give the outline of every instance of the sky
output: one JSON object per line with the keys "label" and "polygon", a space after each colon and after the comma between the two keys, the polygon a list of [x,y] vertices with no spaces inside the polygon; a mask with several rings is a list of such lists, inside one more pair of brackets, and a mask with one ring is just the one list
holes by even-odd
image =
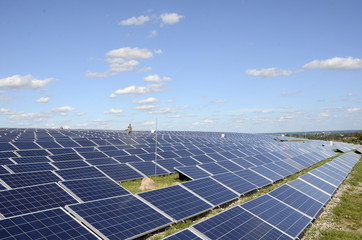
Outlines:
{"label": "sky", "polygon": [[117,0],[97,1],[1,0],[0,5],[0,128],[50,128],[69,127],[73,129],[104,129],[125,130],[130,122],[135,130],[214,131],[251,133],[296,132],[362,129],[362,1],[352,0],[291,1],[233,0],[224,1],[158,0],[131,1]]}

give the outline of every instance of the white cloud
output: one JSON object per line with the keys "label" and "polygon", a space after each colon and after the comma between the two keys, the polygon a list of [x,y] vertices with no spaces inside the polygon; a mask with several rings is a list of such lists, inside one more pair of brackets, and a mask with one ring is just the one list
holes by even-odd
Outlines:
{"label": "white cloud", "polygon": [[348,96],[354,96],[354,94],[352,93],[348,93]]}
{"label": "white cloud", "polygon": [[251,69],[246,70],[246,74],[249,75],[253,76],[272,77],[283,76],[287,76],[301,72],[301,70],[296,71],[288,70],[278,70],[274,67],[270,68],[262,69],[261,70]]}
{"label": "white cloud", "polygon": [[157,54],[163,54],[163,51],[160,49],[158,49],[153,51]]}
{"label": "white cloud", "polygon": [[158,107],[155,105],[140,105],[135,107],[136,110],[149,111],[156,109]]}
{"label": "white cloud", "polygon": [[154,121],[149,121],[147,122],[143,122],[142,125],[147,126],[151,125],[155,125],[157,123]]}
{"label": "white cloud", "polygon": [[147,59],[153,57],[152,52],[145,48],[141,49],[135,48],[125,47],[123,48],[115,49],[108,52],[107,53],[106,55],[109,57],[113,58],[130,59]]}
{"label": "white cloud", "polygon": [[157,31],[155,30],[153,30],[148,37],[151,38],[156,36],[157,35]]}
{"label": "white cloud", "polygon": [[206,123],[213,123],[214,121],[210,119],[205,119],[201,122]]}
{"label": "white cloud", "polygon": [[116,109],[112,108],[109,110],[104,111],[104,114],[120,114],[124,111],[121,109]]}
{"label": "white cloud", "polygon": [[330,114],[326,113],[321,113],[316,116],[320,117],[330,117]]}
{"label": "white cloud", "polygon": [[36,100],[34,101],[37,103],[47,103],[49,101],[49,97],[42,97]]}
{"label": "white cloud", "polygon": [[75,110],[75,108],[68,106],[62,106],[64,107],[54,108],[50,111],[55,112],[66,112]]}
{"label": "white cloud", "polygon": [[356,112],[361,110],[362,109],[355,107],[357,108],[349,108],[348,107],[347,112]]}
{"label": "white cloud", "polygon": [[163,23],[166,24],[174,24],[180,21],[180,19],[184,18],[184,16],[182,16],[176,13],[165,13],[167,14],[163,14],[159,17],[161,18]]}
{"label": "white cloud", "polygon": [[172,79],[169,77],[165,77],[161,78],[156,74],[154,75],[150,75],[145,77],[144,80],[146,82],[160,82],[169,81]]}
{"label": "white cloud", "polygon": [[177,115],[169,115],[168,118],[180,118],[183,116],[179,114],[175,114]]}
{"label": "white cloud", "polygon": [[157,99],[153,97],[149,97],[151,98],[144,99],[137,102],[139,104],[153,104],[157,103]]}
{"label": "white cloud", "polygon": [[334,57],[334,58],[323,60],[315,60],[311,62],[304,65],[302,69],[313,69],[317,68],[324,69],[332,69],[345,70],[362,69],[362,59],[350,57],[342,58],[338,57]]}
{"label": "white cloud", "polygon": [[170,103],[174,102],[174,100],[172,99],[168,99],[167,102]]}
{"label": "white cloud", "polygon": [[211,101],[211,103],[225,103],[228,101],[224,100],[214,100],[216,101]]}
{"label": "white cloud", "polygon": [[294,90],[296,91],[288,92],[283,92],[282,95],[285,96],[290,96],[295,95],[301,92],[300,90]]}
{"label": "white cloud", "polygon": [[210,124],[214,122],[214,120],[210,119],[205,119],[200,122],[197,122],[191,123],[195,126],[207,124]]}
{"label": "white cloud", "polygon": [[140,17],[135,17],[129,18],[125,20],[122,20],[120,23],[120,25],[130,26],[131,25],[142,25],[146,22],[150,20],[151,19],[147,16],[138,16]]}
{"label": "white cloud", "polygon": [[123,89],[119,89],[110,95],[111,98],[113,98],[116,96],[114,95],[129,94],[139,94],[150,93],[161,92],[165,90],[165,89],[162,84],[153,84],[145,86],[140,86],[132,85]]}
{"label": "white cloud", "polygon": [[164,108],[151,112],[153,114],[165,114],[172,113],[176,113],[179,111],[176,109],[171,107],[168,107]]}
{"label": "white cloud", "polygon": [[0,115],[9,115],[14,113],[9,109],[1,108],[0,108]]}
{"label": "white cloud", "polygon": [[105,78],[109,76],[115,75],[115,74],[107,72],[92,72],[88,71],[85,73],[85,77],[88,78]]}
{"label": "white cloud", "polygon": [[141,73],[149,71],[153,70],[152,69],[152,67],[148,67],[140,69],[139,68],[138,72]]}
{"label": "white cloud", "polygon": [[55,80],[54,78],[49,78],[42,80],[41,80],[34,78],[29,74],[30,75],[22,76],[18,75],[14,75],[10,77],[0,79],[0,88],[5,88],[18,89],[16,90],[23,89],[37,89],[43,87],[48,84]]}
{"label": "white cloud", "polygon": [[131,60],[129,61],[123,62],[122,64],[116,63],[110,65],[110,70],[113,72],[117,72],[132,71],[135,66],[139,65],[139,62],[135,60]]}

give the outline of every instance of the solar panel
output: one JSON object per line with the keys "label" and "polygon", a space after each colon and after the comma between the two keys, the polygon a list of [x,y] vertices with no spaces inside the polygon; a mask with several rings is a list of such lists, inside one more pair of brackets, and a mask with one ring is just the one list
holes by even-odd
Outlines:
{"label": "solar panel", "polygon": [[277,165],[273,162],[272,163],[268,163],[264,165],[263,166],[277,173],[283,177],[284,178],[290,175],[291,175],[291,173],[285,169]]}
{"label": "solar panel", "polygon": [[75,142],[76,141],[70,140],[57,140],[58,143],[64,147],[79,147],[80,145]]}
{"label": "solar panel", "polygon": [[291,173],[289,174],[293,174],[299,171],[297,168],[295,168],[288,164],[282,161],[278,161],[273,163],[278,166],[283,168],[289,172]]}
{"label": "solar panel", "polygon": [[311,222],[312,218],[308,217],[297,211],[285,204],[266,194],[242,204],[241,207],[245,209],[254,214],[265,221],[294,238],[297,238],[302,232]]}
{"label": "solar panel", "polygon": [[91,141],[87,139],[74,139],[75,143],[76,142],[83,147],[96,146],[96,144]]}
{"label": "solar panel", "polygon": [[176,158],[180,157],[180,156],[171,151],[167,152],[157,152],[158,155],[165,159],[170,158]]}
{"label": "solar panel", "polygon": [[225,160],[227,161],[221,161],[217,162],[217,164],[227,169],[232,172],[243,170],[244,168],[240,166],[229,160]]}
{"label": "solar panel", "polygon": [[[235,155],[230,152],[223,151],[218,153],[228,159],[232,159],[237,158],[239,157]],[[220,161],[221,160],[215,159],[216,161]]]}
{"label": "solar panel", "polygon": [[61,208],[55,208],[57,209],[48,210],[0,220],[0,235],[4,240],[21,239],[86,239],[95,240],[99,239]]}
{"label": "solar panel", "polygon": [[263,166],[256,166],[249,169],[269,179],[274,182],[279,180],[283,178],[284,177],[267,168]]}
{"label": "solar panel", "polygon": [[193,225],[191,228],[195,229],[210,239],[246,239],[250,240],[269,239],[289,240],[293,239],[272,226],[243,209],[238,206],[234,206],[236,207],[231,208],[203,221]]}
{"label": "solar panel", "polygon": [[6,184],[12,188],[22,187],[41,184],[46,183],[56,182],[60,181],[60,178],[58,177],[50,171],[42,171],[40,172],[34,172],[24,173],[10,174],[0,175],[0,179],[2,179]]}
{"label": "solar panel", "polygon": [[135,155],[127,155],[129,156],[124,156],[114,157],[117,161],[121,163],[134,162],[143,162],[143,160],[142,160],[138,157]]}
{"label": "solar panel", "polygon": [[41,146],[41,147],[45,149],[52,148],[61,148],[61,146],[57,143],[53,141],[37,141],[36,143]]}
{"label": "solar panel", "polygon": [[192,153],[194,155],[203,155],[206,153],[200,150],[201,149],[194,148],[192,149],[188,149],[188,151]]}
{"label": "solar panel", "polygon": [[37,149],[41,149],[41,147],[33,142],[29,141],[15,141],[11,144],[15,145],[18,149],[23,150]]}
{"label": "solar panel", "polygon": [[[158,175],[165,175],[171,173],[156,165],[154,164],[156,163],[149,161],[147,162],[132,162],[128,163],[128,164],[136,169],[146,176],[154,176],[155,174]],[[156,173],[155,171],[156,169]]]}
{"label": "solar panel", "polygon": [[173,168],[180,166],[182,166],[184,165],[179,162],[173,159],[167,159],[165,160],[159,160],[158,159],[157,164],[161,166],[167,170],[172,173],[172,172],[176,172],[177,171]]}
{"label": "solar panel", "polygon": [[143,202],[133,195],[126,195],[123,196],[77,204],[66,206],[66,209],[70,211],[76,218],[80,219],[83,223],[85,225],[100,235],[103,239],[131,239],[145,235],[148,233],[171,224],[171,220],[167,218]]}
{"label": "solar panel", "polygon": [[165,240],[186,240],[184,239],[191,240],[201,240],[203,239],[199,237],[188,229],[183,229],[185,230],[180,231],[165,238],[162,239]]}
{"label": "solar panel", "polygon": [[[202,155],[194,156],[194,158],[198,160],[196,157],[200,158],[198,157],[200,156],[204,156],[209,157],[206,159],[210,159],[214,162],[217,161],[221,161],[228,160],[227,158],[215,152],[214,153],[210,153],[206,155]],[[204,163],[211,162],[210,160],[206,161],[204,159],[200,159],[200,162]]]}
{"label": "solar panel", "polygon": [[11,173],[2,166],[0,166],[0,174],[8,174]]}
{"label": "solar panel", "polygon": [[130,154],[132,155],[141,154],[149,153],[141,148],[138,149],[126,149],[125,151]]}
{"label": "solar panel", "polygon": [[195,155],[197,156],[192,156],[192,158],[197,160],[198,162],[203,163],[213,163],[216,161],[209,156],[207,155]]}
{"label": "solar panel", "polygon": [[193,154],[185,149],[181,150],[174,151],[174,153],[181,157],[188,157],[193,155]]}
{"label": "solar panel", "polygon": [[141,178],[145,177],[138,172],[133,169],[129,166],[125,164],[113,164],[111,165],[105,165],[97,166],[99,169],[114,180],[118,182],[119,181],[123,181]]}
{"label": "solar panel", "polygon": [[0,142],[0,151],[12,151],[17,149],[9,143],[7,142]]}
{"label": "solar panel", "polygon": [[196,165],[200,168],[212,174],[213,175],[229,172],[228,170],[224,168],[219,165],[218,165],[214,162],[212,163],[207,163],[198,165]]}
{"label": "solar panel", "polygon": [[66,154],[50,156],[48,157],[50,158],[54,161],[64,161],[79,160],[83,160],[83,158],[76,153],[69,153],[71,154]]}
{"label": "solar panel", "polygon": [[75,168],[86,167],[90,165],[85,162],[86,161],[80,160],[75,160],[71,161],[66,161],[52,162],[51,164],[55,166],[59,169],[66,169]]}
{"label": "solar panel", "polygon": [[0,185],[0,190],[6,190],[7,188],[1,184]]}
{"label": "solar panel", "polygon": [[194,159],[190,157],[184,157],[180,158],[175,158],[175,160],[181,163],[186,166],[194,166],[198,164],[200,164],[200,162],[199,162]]}
{"label": "solar panel", "polygon": [[206,177],[211,176],[211,174],[195,166],[179,166],[175,167],[175,170],[180,173],[191,179],[198,179]]}
{"label": "solar panel", "polygon": [[98,170],[98,169],[93,166],[89,166],[87,167],[67,169],[60,170],[54,171],[65,180],[71,180],[82,179],[91,178],[104,177],[104,174]]}
{"label": "solar panel", "polygon": [[30,164],[16,164],[8,165],[7,167],[13,171],[15,173],[29,172],[40,171],[52,170],[56,170],[53,166],[48,163],[34,163]]}
{"label": "solar panel", "polygon": [[14,161],[19,164],[35,163],[39,163],[50,162],[50,161],[47,157],[43,156],[39,156],[37,157],[18,157],[10,158]]}
{"label": "solar panel", "polygon": [[27,213],[58,207],[63,207],[68,204],[77,203],[78,201],[76,200],[59,186],[55,183],[48,183],[50,184],[39,185],[14,189],[10,190],[0,191],[0,212],[4,217],[8,217],[15,216]]}
{"label": "solar panel", "polygon": [[130,194],[129,192],[117,183],[106,177],[101,178],[86,179],[78,180],[63,181],[59,183],[71,192],[78,198],[82,201],[89,201],[108,198],[118,196]]}
{"label": "solar panel", "polygon": [[270,195],[291,206],[308,215],[314,219],[317,215],[322,209],[324,205],[301,192],[287,185],[283,185],[278,188],[268,193]]}
{"label": "solar panel", "polygon": [[118,148],[112,145],[107,145],[109,146],[104,146],[96,147],[101,151],[105,151],[120,150]]}
{"label": "solar panel", "polygon": [[311,184],[327,193],[331,195],[333,195],[337,188],[323,180],[316,177],[308,173],[306,174],[305,174],[300,177],[299,178]]}
{"label": "solar panel", "polygon": [[214,180],[210,178],[204,178],[202,179],[201,179],[190,181],[183,183],[182,184],[182,185],[209,202],[210,203],[215,206],[217,206],[235,199],[238,198],[238,195]]}
{"label": "solar panel", "polygon": [[11,158],[9,157],[13,158],[11,157],[17,157],[17,155],[15,153],[11,152],[0,152],[0,158]]}
{"label": "solar panel", "polygon": [[214,179],[233,190],[239,194],[240,195],[242,195],[252,191],[256,189],[258,187],[257,186],[243,179],[232,173],[223,173],[225,174],[221,174],[213,176],[211,177]]}
{"label": "solar panel", "polygon": [[272,183],[272,181],[248,169],[247,169],[233,173],[240,177],[253,184],[259,187],[263,187]]}
{"label": "solar panel", "polygon": [[343,180],[339,180],[321,171],[320,172],[318,168],[316,169],[314,169],[308,173],[311,174],[329,183],[337,188],[342,182],[344,179]]}
{"label": "solar panel", "polygon": [[23,150],[21,151],[17,151],[18,154],[23,157],[40,156],[46,156],[50,154],[45,150]]}
{"label": "solar panel", "polygon": [[153,205],[164,212],[171,217],[177,222],[196,215],[211,209],[213,207],[190,192],[178,185],[173,186],[159,189],[140,193],[137,195],[146,200]]}
{"label": "solar panel", "polygon": [[0,161],[0,165],[7,165],[14,164],[14,162],[13,162],[7,158],[1,158]]}
{"label": "solar panel", "polygon": [[54,155],[66,154],[71,153],[75,153],[73,149],[69,148],[56,148],[52,149],[48,149],[48,151],[52,153]]}
{"label": "solar panel", "polygon": [[122,150],[115,150],[113,151],[108,151],[104,152],[107,156],[112,157],[125,156],[129,156],[129,154]]}
{"label": "solar panel", "polygon": [[292,181],[287,183],[290,186],[300,191],[316,200],[317,200],[322,203],[325,204],[330,200],[331,196],[323,192],[312,185],[305,182],[299,179],[296,179]]}
{"label": "solar panel", "polygon": [[95,166],[102,165],[116,164],[119,163],[115,160],[111,158],[101,158],[97,159],[92,159],[84,160],[88,163]]}
{"label": "solar panel", "polygon": [[[148,154],[143,154],[137,155],[138,157],[145,161],[151,161],[155,160],[155,154],[153,153],[146,153]],[[159,157],[157,157],[157,159],[162,159]]]}
{"label": "solar panel", "polygon": [[230,160],[231,161],[243,167],[243,168],[247,168],[254,167],[255,165],[249,162],[243,158],[238,158]]}
{"label": "solar panel", "polygon": [[107,156],[102,152],[94,151],[90,152],[84,152],[78,153],[86,159],[91,159],[100,158],[109,157]]}

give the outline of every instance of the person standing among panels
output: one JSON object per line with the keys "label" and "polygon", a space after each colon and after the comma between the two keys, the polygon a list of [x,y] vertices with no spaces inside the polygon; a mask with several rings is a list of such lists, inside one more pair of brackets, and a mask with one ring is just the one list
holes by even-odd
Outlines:
{"label": "person standing among panels", "polygon": [[132,132],[132,127],[131,122],[128,127],[128,134],[131,134]]}

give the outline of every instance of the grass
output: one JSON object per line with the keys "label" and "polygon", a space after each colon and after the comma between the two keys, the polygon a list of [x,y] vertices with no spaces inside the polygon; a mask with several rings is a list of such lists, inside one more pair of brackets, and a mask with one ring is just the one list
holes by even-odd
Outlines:
{"label": "grass", "polygon": [[[362,157],[354,167],[349,176],[340,187],[341,191],[343,191],[339,199],[331,199],[337,202],[334,208],[324,216],[317,219],[313,226],[308,230],[307,234],[311,235],[310,239],[325,240],[350,239],[352,240],[357,239],[362,239]],[[324,229],[323,225],[330,226]],[[336,195],[338,195],[337,191]]]}
{"label": "grass", "polygon": [[[339,152],[339,154],[321,161],[308,168],[301,171],[292,175],[287,178],[266,187],[247,195],[241,197],[235,201],[226,205],[226,206],[216,208],[212,210],[207,212],[201,216],[191,219],[174,224],[159,232],[151,235],[146,239],[151,240],[157,240],[182,230],[196,223],[212,216],[218,213],[226,210],[236,205],[239,205],[243,203],[267,193],[273,190],[290,181],[294,180],[300,176],[324,164],[343,154]],[[178,179],[178,172],[170,175],[164,176],[157,176],[157,188],[161,188],[184,182]],[[139,187],[141,183],[141,179],[123,182],[120,184],[134,194],[140,192]],[[154,180],[154,177],[151,178]]]}

